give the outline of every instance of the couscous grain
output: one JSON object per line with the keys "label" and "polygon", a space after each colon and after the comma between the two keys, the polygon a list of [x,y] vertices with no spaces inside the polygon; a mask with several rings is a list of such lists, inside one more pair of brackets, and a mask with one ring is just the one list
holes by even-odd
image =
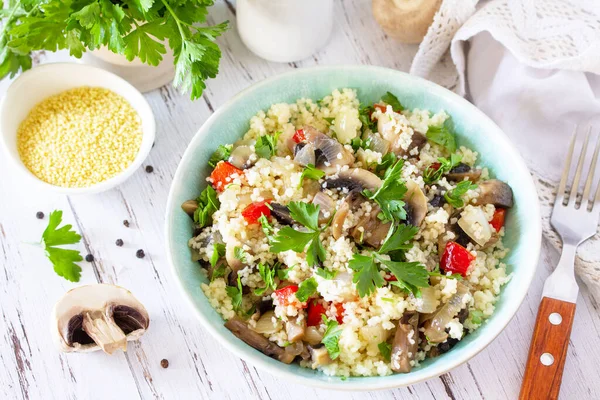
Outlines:
{"label": "couscous grain", "polygon": [[140,148],[142,137],[141,119],[133,107],[121,96],[107,89],[95,87],[80,87],[51,96],[35,106],[18,128],[17,143],[20,157],[25,166],[37,177],[43,181],[60,187],[88,187],[113,177],[127,168],[134,160]]}

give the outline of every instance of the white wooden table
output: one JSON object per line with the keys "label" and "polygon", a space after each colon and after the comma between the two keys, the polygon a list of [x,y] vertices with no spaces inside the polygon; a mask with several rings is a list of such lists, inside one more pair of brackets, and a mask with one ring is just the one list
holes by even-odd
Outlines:
{"label": "white wooden table", "polygon": [[[195,132],[212,112],[238,91],[269,76],[296,68],[327,64],[373,64],[407,71],[417,46],[401,45],[386,37],[372,18],[369,0],[347,0],[336,4],[335,31],[328,45],[310,59],[290,64],[269,63],[254,56],[242,44],[235,29],[235,4],[220,1],[211,11],[211,22],[232,21],[232,29],[219,40],[223,55],[218,78],[209,82],[203,98],[194,102],[167,86],[146,95],[157,119],[157,138],[146,164],[155,167],[150,175],[141,169],[127,182],[118,188],[99,195],[72,197],[37,191],[23,184],[4,159],[0,157],[0,300],[2,341],[0,345],[0,399],[133,399],[137,398],[284,399],[446,399],[515,399],[518,393],[543,282],[557,259],[555,251],[545,242],[537,276],[523,305],[505,331],[485,350],[469,362],[442,376],[410,387],[370,393],[347,393],[319,390],[285,382],[257,369],[229,353],[203,330],[182,297],[167,264],[163,243],[163,216],[170,184],[181,155]],[[36,220],[36,211],[48,213],[55,209],[63,209],[65,221],[74,225],[84,238],[80,247],[82,254],[94,254],[95,262],[82,262],[83,274],[79,285],[98,282],[114,283],[128,288],[146,305],[151,317],[150,329],[139,342],[130,343],[128,352],[108,356],[102,353],[82,354],[61,354],[54,348],[49,332],[49,315],[55,301],[74,285],[57,276],[41,250],[25,243],[38,241],[48,220]],[[600,318],[597,304],[583,287],[579,300],[562,386],[562,399],[600,399],[600,393]],[[36,63],[66,59],[65,54],[41,54],[36,58]],[[144,259],[135,258],[135,253],[140,247],[147,253]],[[161,358],[170,360],[167,370],[160,367]],[[114,244],[119,237],[126,243],[122,248]],[[0,83],[0,96],[6,88],[7,81]],[[131,222],[129,229],[122,224],[124,218]]]}

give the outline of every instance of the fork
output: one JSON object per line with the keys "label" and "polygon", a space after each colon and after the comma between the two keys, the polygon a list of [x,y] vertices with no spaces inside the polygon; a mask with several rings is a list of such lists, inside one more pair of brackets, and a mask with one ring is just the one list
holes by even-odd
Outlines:
{"label": "fork", "polygon": [[577,137],[577,125],[569,147],[566,162],[551,217],[551,224],[560,236],[563,244],[561,257],[555,270],[545,282],[525,371],[519,399],[558,399],[561,382],[579,289],[574,276],[574,264],[577,247],[596,233],[600,214],[600,181],[594,195],[592,187],[600,145],[600,136],[597,140],[582,194],[579,190],[580,181],[590,139],[591,127],[588,129],[569,190],[567,192],[567,183],[569,179],[571,163]]}

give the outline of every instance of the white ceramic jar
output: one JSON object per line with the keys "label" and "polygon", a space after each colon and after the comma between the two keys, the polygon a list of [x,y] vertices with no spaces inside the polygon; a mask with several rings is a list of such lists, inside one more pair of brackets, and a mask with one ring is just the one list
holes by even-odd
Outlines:
{"label": "white ceramic jar", "polygon": [[255,54],[267,60],[278,62],[293,62],[309,57],[327,43],[332,30],[333,18],[333,0],[237,0],[237,28],[240,36],[245,45]]}

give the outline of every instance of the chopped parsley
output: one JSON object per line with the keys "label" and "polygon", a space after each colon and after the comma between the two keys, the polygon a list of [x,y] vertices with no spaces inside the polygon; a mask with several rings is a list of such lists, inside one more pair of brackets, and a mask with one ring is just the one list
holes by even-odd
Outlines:
{"label": "chopped parsley", "polygon": [[391,361],[391,357],[392,345],[386,342],[382,342],[378,344],[378,346],[379,350],[383,358],[386,362],[390,362]]}
{"label": "chopped parsley", "polygon": [[384,221],[396,221],[406,219],[406,211],[404,207],[405,203],[402,199],[407,191],[405,184],[401,180],[401,172],[404,162],[400,158],[392,167],[387,169],[381,186],[377,191],[373,192],[365,189],[362,194],[369,199],[374,201],[380,206]]}
{"label": "chopped parsley", "polygon": [[208,164],[213,168],[215,168],[217,164],[221,161],[226,161],[229,157],[231,153],[232,149],[232,144],[227,144],[229,145],[220,145],[212,155],[209,160]]}
{"label": "chopped parsley", "polygon": [[427,139],[434,143],[438,144],[447,149],[450,153],[454,153],[457,147],[453,124],[451,118],[448,118],[443,125],[438,127],[434,126],[429,126],[426,135]]}
{"label": "chopped parsley", "polygon": [[219,259],[224,256],[226,251],[226,247],[225,244],[221,243],[214,243],[212,252],[210,256],[209,262],[212,267],[215,267]]}
{"label": "chopped parsley", "polygon": [[317,288],[317,283],[315,277],[310,278],[305,280],[300,283],[298,287],[298,290],[295,295],[297,299],[301,302],[305,302],[316,292]]}
{"label": "chopped parsley", "polygon": [[363,132],[367,130],[376,131],[377,123],[370,118],[374,110],[373,106],[366,106],[359,109],[359,119],[362,125],[362,130]]}
{"label": "chopped parsley", "polygon": [[396,161],[396,155],[392,152],[387,152],[382,158],[381,162],[376,166],[375,170],[376,174],[380,175],[385,173],[389,168],[393,166]]}
{"label": "chopped parsley", "polygon": [[326,329],[321,342],[326,348],[331,359],[334,360],[338,358],[340,354],[339,341],[342,331],[338,324],[337,320],[325,320],[325,317],[323,316],[324,323],[326,324]]}
{"label": "chopped parsley", "polygon": [[231,298],[232,302],[233,308],[236,312],[240,312],[242,305],[242,285],[240,277],[238,275],[237,282],[237,287],[233,286],[229,286],[225,287],[227,295]]}
{"label": "chopped parsley", "polygon": [[83,258],[78,250],[61,248],[56,246],[75,244],[80,242],[81,236],[74,231],[70,223],[58,228],[62,221],[62,216],[63,212],[58,209],[50,213],[48,224],[42,235],[41,243],[49,260],[53,264],[56,274],[72,282],[79,282],[81,274],[81,267],[75,263],[83,260]]}
{"label": "chopped parsley", "polygon": [[259,137],[255,144],[255,151],[258,156],[262,158],[269,159],[276,154],[277,146],[277,141],[281,132],[277,132],[273,135],[264,135]]}
{"label": "chopped parsley", "polygon": [[471,310],[469,316],[470,314],[470,319],[471,323],[475,325],[479,325],[482,323],[483,319],[483,312],[479,310]]}
{"label": "chopped parsley", "polygon": [[198,207],[195,211],[193,215],[193,219],[196,224],[201,228],[212,224],[212,215],[217,211],[220,206],[220,202],[217,197],[217,193],[211,185],[208,185],[201,193],[197,199]]}
{"label": "chopped parsley", "polygon": [[404,110],[403,106],[395,95],[388,91],[387,93],[382,96],[381,100],[385,103],[391,106],[392,108],[395,112],[399,112]]}
{"label": "chopped parsley", "polygon": [[385,281],[379,272],[379,270],[375,262],[375,258],[374,253],[369,256],[358,254],[354,254],[348,265],[354,272],[353,281],[356,285],[360,298],[369,295],[374,292],[376,288],[381,287],[385,284]]}
{"label": "chopped parsley", "polygon": [[427,167],[423,174],[423,179],[426,184],[431,184],[436,182],[441,179],[442,176],[447,173],[461,162],[463,156],[459,154],[452,154],[449,159],[444,158],[442,157],[438,158],[438,165],[433,164]]}
{"label": "chopped parsley", "polygon": [[[302,202],[289,202],[288,207],[292,219],[305,227],[308,231],[298,231],[289,226],[285,226],[269,238],[271,246],[270,250],[275,253],[280,253],[288,250],[292,250],[298,253],[303,253],[306,249],[306,258],[308,265],[313,266],[325,260],[326,252],[320,240],[320,235],[321,231],[318,226],[319,206]],[[270,231],[265,227],[264,218],[261,222],[263,225],[263,231]]]}
{"label": "chopped parsley", "polygon": [[464,201],[462,198],[463,195],[467,193],[467,191],[476,189],[477,185],[468,180],[466,180],[458,183],[454,189],[447,191],[444,195],[446,202],[456,208],[460,208],[464,206]]}
{"label": "chopped parsley", "polygon": [[321,170],[316,168],[313,164],[308,164],[301,174],[300,181],[298,188],[302,187],[305,178],[311,179],[314,180],[318,180],[325,176],[325,172]]}
{"label": "chopped parsley", "polygon": [[277,285],[274,279],[277,274],[277,270],[276,266],[272,267],[266,264],[259,263],[258,266],[259,274],[261,278],[265,284],[265,287],[256,289],[255,288],[254,293],[258,296],[262,296],[268,289],[273,290],[277,289]]}
{"label": "chopped parsley", "polygon": [[325,279],[329,280],[334,279],[338,272],[339,271],[333,271],[322,268],[318,267],[320,268],[317,268],[315,274]]}
{"label": "chopped parsley", "polygon": [[234,257],[243,263],[247,263],[247,254],[241,247],[237,247],[237,245],[234,249]]}

